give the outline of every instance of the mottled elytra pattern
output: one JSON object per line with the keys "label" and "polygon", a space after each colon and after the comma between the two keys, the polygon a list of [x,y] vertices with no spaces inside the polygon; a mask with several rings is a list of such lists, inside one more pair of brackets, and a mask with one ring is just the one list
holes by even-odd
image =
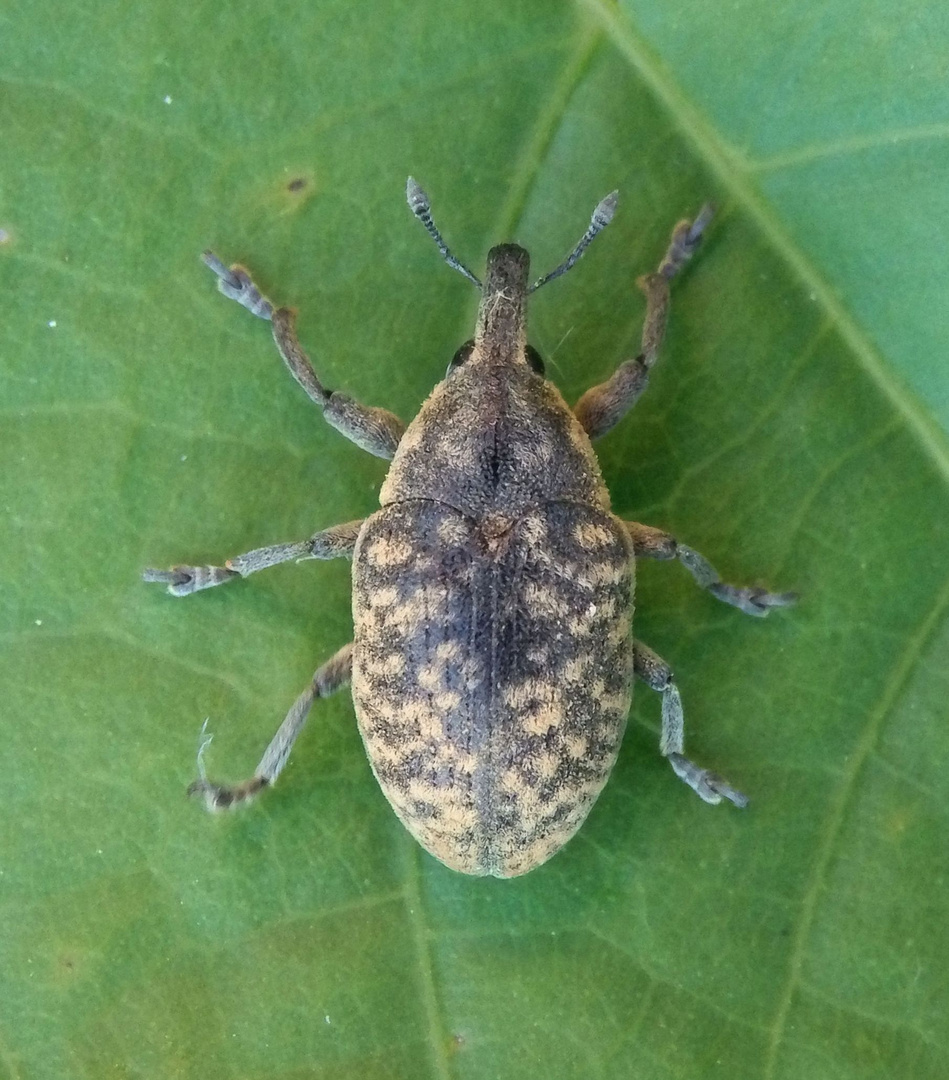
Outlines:
{"label": "mottled elytra pattern", "polygon": [[630,540],[610,515],[594,507],[554,502],[513,519],[493,512],[475,519],[441,503],[420,499],[387,506],[366,522],[355,552],[353,694],[360,730],[377,778],[399,816],[423,846],[452,868],[472,874],[519,875],[544,861],[576,832],[606,781],[617,754],[630,704],[632,651],[630,645],[632,569]]}

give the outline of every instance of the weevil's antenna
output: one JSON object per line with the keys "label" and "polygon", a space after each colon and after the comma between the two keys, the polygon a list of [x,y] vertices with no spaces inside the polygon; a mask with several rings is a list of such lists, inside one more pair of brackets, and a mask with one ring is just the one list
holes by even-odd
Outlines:
{"label": "weevil's antenna", "polygon": [[589,245],[593,240],[611,221],[614,215],[618,200],[618,191],[613,191],[598,203],[592,215],[589,226],[569,256],[554,270],[538,280],[531,286],[528,292],[532,293],[549,282],[570,270],[582,256]]}
{"label": "weevil's antenna", "polygon": [[409,206],[415,216],[419,219],[435,242],[444,259],[448,265],[459,272],[480,289],[482,285],[478,278],[451,253],[432,219],[430,203],[428,196],[417,182],[410,176],[407,181],[406,195]]}

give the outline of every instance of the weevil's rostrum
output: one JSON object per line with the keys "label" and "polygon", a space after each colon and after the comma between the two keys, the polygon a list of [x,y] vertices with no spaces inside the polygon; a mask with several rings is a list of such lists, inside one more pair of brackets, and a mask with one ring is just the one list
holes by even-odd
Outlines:
{"label": "weevil's rostrum", "polygon": [[[543,363],[526,339],[529,257],[522,248],[510,244],[491,249],[483,285],[450,253],[431,219],[427,197],[410,179],[408,201],[450,264],[479,286],[482,296],[474,339],[460,349],[446,374],[407,429],[391,414],[324,389],[296,338],[290,311],[271,307],[244,269],[205,255],[225,294],[272,322],[277,345],[290,370],[331,423],[355,442],[392,462],[380,494],[381,509],[366,519],[326,529],[305,541],[257,549],[217,567],[180,566],[144,574],[180,597],[287,560],[352,555],[354,641],[319,669],[274,736],[252,779],[232,787],[210,782],[203,774],[191,788],[213,809],[236,804],[274,783],[314,701],[350,681],[356,716],[373,771],[396,813],[424,847],[448,866],[466,873],[513,877],[539,866],[575,834],[609,777],[622,740],[635,674],[663,695],[661,749],[678,775],[708,802],[747,800],[723,780],[684,757],[683,715],[678,689],[668,665],[632,636],[635,556],[678,560],[716,597],[756,616],[793,602],[795,596],[723,584],[707,561],[663,531],[615,517],[590,441],[619,420],[643,392],[665,328],[670,280],[693,253],[710,213],[679,224],[658,270],[640,282],[648,300],[641,353],[570,408],[543,374]],[[615,193],[599,204],[585,235],[566,261],[533,288],[568,270],[613,215]]]}

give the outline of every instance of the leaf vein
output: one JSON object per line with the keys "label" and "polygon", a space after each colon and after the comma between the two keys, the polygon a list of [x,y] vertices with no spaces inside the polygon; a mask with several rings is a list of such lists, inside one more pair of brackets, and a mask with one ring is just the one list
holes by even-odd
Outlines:
{"label": "leaf vein", "polygon": [[798,926],[789,957],[786,982],[773,1020],[763,1075],[768,1080],[775,1076],[778,1057],[795,994],[801,984],[805,957],[811,932],[817,917],[818,905],[848,810],[855,796],[858,779],[865,765],[875,750],[881,733],[908,678],[949,607],[949,578],[893,667],[878,705],[871,712],[862,734],[848,759],[835,796],[829,808],[827,820],[812,867],[809,881],[801,902]]}

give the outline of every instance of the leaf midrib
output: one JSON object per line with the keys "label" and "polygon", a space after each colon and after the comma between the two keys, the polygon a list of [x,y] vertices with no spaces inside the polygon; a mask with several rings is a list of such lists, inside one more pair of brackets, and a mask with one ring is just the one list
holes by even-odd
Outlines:
{"label": "leaf midrib", "polygon": [[671,120],[732,199],[752,220],[774,252],[826,313],[860,367],[899,414],[943,480],[949,483],[949,439],[910,389],[904,385],[816,267],[796,245],[778,216],[753,185],[753,168],[743,168],[740,155],[724,141],[699,108],[695,106],[645,40],[608,0],[575,0],[590,13],[626,59],[642,82],[669,113]]}

